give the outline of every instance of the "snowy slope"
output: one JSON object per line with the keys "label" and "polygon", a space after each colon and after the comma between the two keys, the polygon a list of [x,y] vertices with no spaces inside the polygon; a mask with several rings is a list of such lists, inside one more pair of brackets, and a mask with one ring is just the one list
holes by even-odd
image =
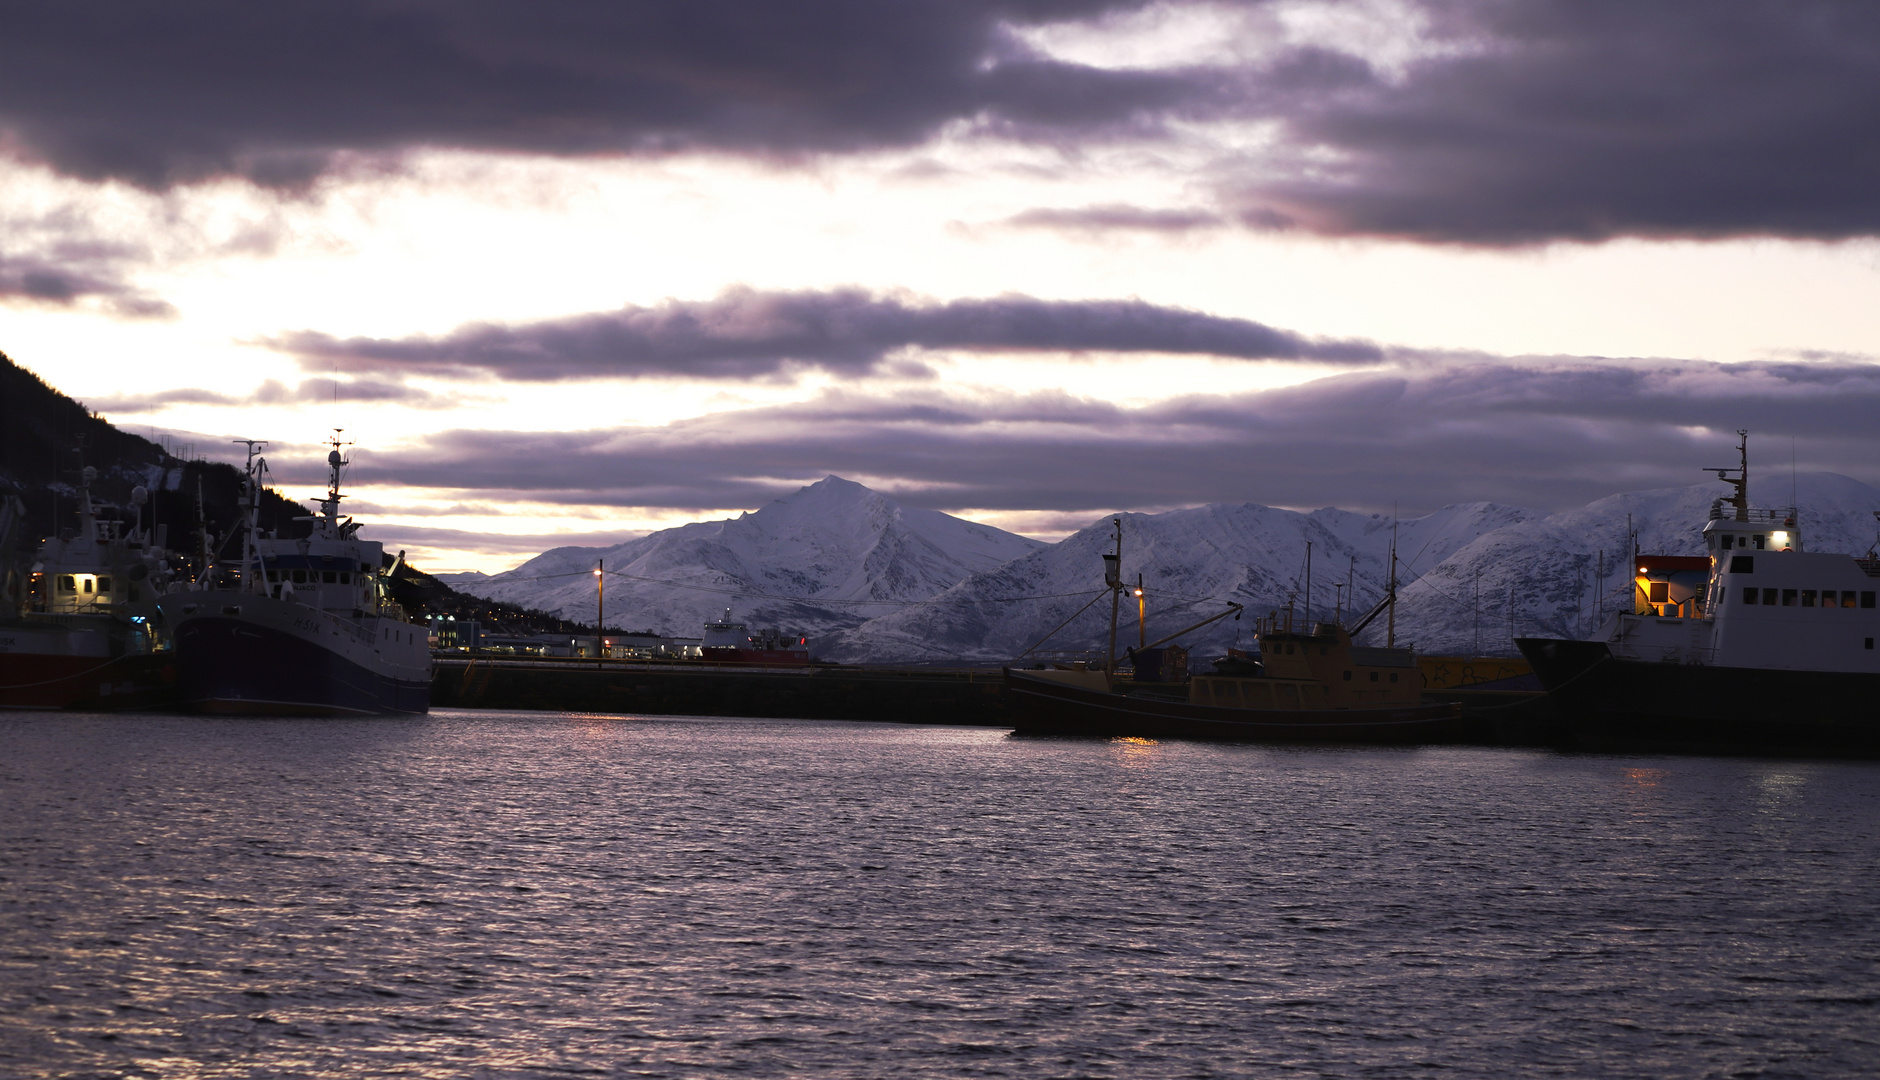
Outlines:
{"label": "snowy slope", "polygon": [[[1177,630],[1221,609],[1227,599],[1242,603],[1256,614],[1284,605],[1293,593],[1304,618],[1306,542],[1313,545],[1312,600],[1314,609],[1330,618],[1338,593],[1333,583],[1355,580],[1358,608],[1367,608],[1383,594],[1392,524],[1388,518],[1328,508],[1305,513],[1257,505],[1214,504],[1154,515],[1123,514],[1124,576],[1133,582],[1140,573],[1149,599],[1149,638]],[[822,654],[854,663],[960,658],[987,661],[1012,658],[1078,610],[1102,585],[1102,553],[1110,549],[1111,524],[1107,517],[1053,546],[964,581],[927,605],[895,611],[831,637]],[[1487,533],[1541,516],[1538,512],[1486,503],[1458,505],[1398,525],[1400,559],[1419,567],[1435,565]],[[1109,604],[1100,601],[1051,638],[1046,649],[1092,649],[1108,643]],[[1251,624],[1228,620],[1184,642],[1203,651],[1251,641]],[[1120,641],[1137,641],[1136,612],[1130,609]]]}
{"label": "snowy slope", "polygon": [[861,485],[831,476],[754,512],[726,520],[694,523],[654,533],[610,548],[565,547],[549,550],[510,572],[455,583],[462,591],[557,613],[564,618],[591,623],[596,611],[595,563],[605,560],[605,611],[608,625],[697,637],[705,621],[732,607],[737,617],[754,627],[773,626],[817,636],[892,610],[897,602],[925,599],[967,577],[1044,547],[1040,542],[934,511],[907,507]]}
{"label": "snowy slope", "polygon": [[[608,624],[690,636],[727,605],[752,625],[804,630],[819,657],[847,662],[1000,661],[1011,659],[1100,593],[1111,515],[1052,546],[930,511],[908,509],[858,484],[832,477],[741,518],[682,526],[607,549],[556,548],[507,573],[459,584],[465,591],[549,610],[586,623],[594,619],[594,561],[634,577],[607,579]],[[1714,482],[1618,495],[1557,514],[1487,503],[1462,504],[1398,523],[1401,593],[1397,639],[1429,653],[1511,653],[1511,635],[1583,636],[1595,629],[1597,552],[1605,552],[1607,606],[1630,603],[1625,529],[1630,514],[1645,553],[1696,554],[1709,505],[1727,488]],[[1328,508],[1305,513],[1250,504],[1215,504],[1152,515],[1122,513],[1125,578],[1143,577],[1148,595],[1150,639],[1187,626],[1234,599],[1255,615],[1284,608],[1290,595],[1305,620],[1305,547],[1312,543],[1312,606],[1317,617],[1330,617],[1341,592],[1345,611],[1365,611],[1383,594],[1392,524],[1388,518]],[[1796,481],[1808,550],[1864,552],[1873,544],[1880,489],[1835,474],[1803,474]],[[1092,606],[1046,643],[1046,649],[1072,651],[1104,648],[1110,624],[1107,599]],[[1200,656],[1251,643],[1251,623],[1226,620],[1184,640]],[[1788,484],[1751,490],[1758,506],[1789,501]],[[1118,642],[1136,642],[1134,604],[1125,604]],[[1362,640],[1382,644],[1384,624],[1380,618]]]}
{"label": "snowy slope", "polygon": [[[1643,554],[1702,555],[1701,527],[1715,498],[1728,491],[1724,484],[1714,483],[1615,495],[1573,510],[1499,529],[1452,554],[1400,594],[1398,637],[1429,653],[1512,653],[1512,636],[1587,636],[1596,629],[1596,612],[1631,603],[1632,578],[1626,571],[1628,514],[1639,532],[1639,547]],[[1810,473],[1795,478],[1795,498],[1801,508],[1799,526],[1807,551],[1863,554],[1875,541],[1874,509],[1880,509],[1880,489],[1838,474]],[[1773,483],[1750,493],[1756,506],[1790,502],[1790,485]],[[1597,575],[1602,550],[1607,574],[1602,591]]]}

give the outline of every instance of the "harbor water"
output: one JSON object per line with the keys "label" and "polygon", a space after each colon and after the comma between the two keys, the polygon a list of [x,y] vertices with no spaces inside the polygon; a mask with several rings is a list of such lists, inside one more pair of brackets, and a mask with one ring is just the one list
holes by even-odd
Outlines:
{"label": "harbor water", "polygon": [[873,724],[446,711],[411,719],[298,721],[33,714],[0,715],[0,1075],[12,1077],[556,1077],[1869,1076],[1880,1049],[1880,764],[1763,759],[1571,755],[1487,748],[1300,748],[1011,737],[1002,730]]}

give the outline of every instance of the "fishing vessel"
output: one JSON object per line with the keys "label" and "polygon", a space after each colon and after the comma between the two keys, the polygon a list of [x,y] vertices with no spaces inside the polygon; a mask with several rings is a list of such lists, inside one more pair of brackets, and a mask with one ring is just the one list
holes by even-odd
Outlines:
{"label": "fishing vessel", "polygon": [[1730,498],[1715,500],[1702,527],[1704,557],[1645,556],[1637,561],[1636,604],[1608,618],[1594,640],[1527,638],[1517,642],[1560,710],[1571,737],[1580,744],[1712,749],[1784,749],[1836,753],[1880,754],[1880,617],[1880,557],[1806,552],[1796,507],[1759,508],[1749,505],[1747,431],[1739,431],[1739,466],[1711,471],[1733,488]]}
{"label": "fishing vessel", "polygon": [[[157,596],[173,577],[158,528],[154,536],[144,528],[143,512],[148,492],[141,486],[132,490],[131,522],[104,516],[91,495],[97,469],[83,465],[79,471],[76,532],[44,539],[28,568],[6,567],[5,611],[0,616],[0,709],[152,710],[173,704],[178,694],[176,669],[157,621]],[[8,549],[26,521],[17,498],[0,507],[0,548]]]}
{"label": "fishing vessel", "polygon": [[247,439],[248,457],[243,493],[242,552],[238,566],[211,567],[201,578],[162,597],[158,606],[173,635],[176,667],[184,708],[226,714],[328,716],[427,712],[432,662],[425,629],[388,597],[382,544],[357,537],[361,524],[341,515],[341,483],[348,461],[336,431],[328,457],[329,485],[316,516],[296,520],[312,523],[310,534],[300,539],[261,533],[259,510],[267,473],[263,442]]}
{"label": "fishing vessel", "polygon": [[1227,604],[1227,610],[1132,652],[1136,677],[1124,680],[1115,670],[1115,610],[1121,594],[1121,529],[1118,521],[1115,553],[1105,553],[1106,583],[1113,597],[1110,657],[1102,668],[1076,663],[1067,668],[1004,669],[1004,689],[1021,733],[1159,738],[1167,737],[1289,742],[1415,743],[1451,740],[1462,735],[1460,705],[1422,702],[1420,676],[1411,649],[1356,647],[1351,638],[1395,600],[1394,580],[1383,601],[1349,630],[1335,621],[1296,629],[1276,611],[1261,620],[1256,632],[1261,659],[1237,661],[1211,675],[1187,675],[1184,654],[1159,647],[1226,617],[1241,618],[1241,604]]}

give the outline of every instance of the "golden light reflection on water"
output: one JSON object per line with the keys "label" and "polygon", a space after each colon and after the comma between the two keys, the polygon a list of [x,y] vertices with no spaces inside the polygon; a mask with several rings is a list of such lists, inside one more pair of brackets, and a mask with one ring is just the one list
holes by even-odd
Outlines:
{"label": "golden light reflection on water", "polygon": [[1652,768],[1633,767],[1623,770],[1622,775],[1630,789],[1637,790],[1654,788],[1669,775],[1668,770]]}
{"label": "golden light reflection on water", "polygon": [[1108,743],[1113,761],[1127,768],[1148,768],[1156,766],[1160,761],[1162,745],[1158,740],[1139,737],[1114,737]]}

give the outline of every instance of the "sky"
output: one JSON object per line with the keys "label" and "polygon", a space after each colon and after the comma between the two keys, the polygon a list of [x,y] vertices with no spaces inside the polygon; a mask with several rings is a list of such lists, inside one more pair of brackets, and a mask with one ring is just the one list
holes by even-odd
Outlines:
{"label": "sky", "polygon": [[430,570],[503,570],[550,546],[611,544],[656,528],[747,511],[832,473],[919,505],[1050,540],[1116,510],[1156,511],[1214,501],[1416,514],[1468,500],[1562,509],[1617,491],[1700,482],[1749,428],[1754,462],[1880,479],[1880,7],[1867,0],[1681,3],[1534,0],[1170,3],[1034,0],[563,2],[343,0],[257,4],[82,0],[14,7],[0,41],[0,351],[120,425],[201,456],[237,461],[231,438],[266,438],[276,486],[303,501],[319,492],[330,429],[352,443],[351,507],[375,537]]}

